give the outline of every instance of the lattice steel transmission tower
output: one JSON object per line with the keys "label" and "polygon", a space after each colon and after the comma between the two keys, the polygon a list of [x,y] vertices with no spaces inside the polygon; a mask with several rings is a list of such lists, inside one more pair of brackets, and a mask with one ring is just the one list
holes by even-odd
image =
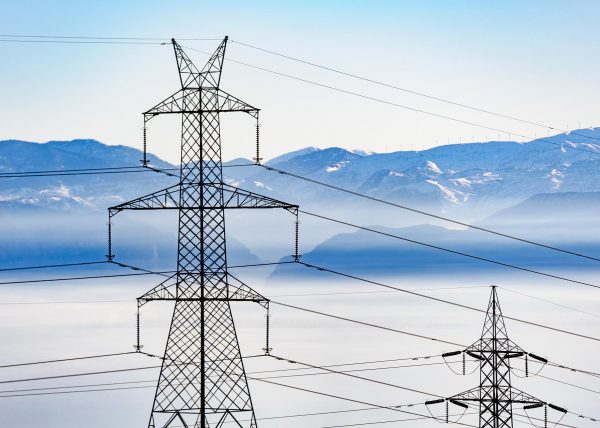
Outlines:
{"label": "lattice steel transmission tower", "polygon": [[[257,119],[259,110],[219,89],[227,41],[227,36],[200,72],[176,41],[172,40],[181,86],[180,90],[144,113],[144,164],[146,164],[146,123],[153,117],[163,114],[182,114],[180,180],[178,184],[109,209],[109,218],[124,210],[175,209],[179,214],[177,272],[138,299],[138,307],[152,300],[173,300],[175,304],[168,338],[148,426],[152,428],[175,426],[203,428],[216,428],[232,422],[235,427],[257,427],[256,420],[230,306],[231,301],[253,301],[268,308],[268,300],[228,272],[225,231],[225,210],[231,208],[282,208],[295,214],[297,221],[298,206],[279,201],[225,184],[223,180],[219,117],[223,112],[244,112]],[[109,238],[109,260],[113,256]]]}
{"label": "lattice steel transmission tower", "polygon": [[[498,298],[496,286],[492,286],[491,295],[489,301],[481,338],[473,344],[462,351],[450,352],[442,355],[446,357],[463,354],[463,375],[464,373],[464,355],[469,356],[479,362],[480,380],[479,386],[445,399],[429,401],[425,404],[434,404],[446,402],[446,412],[448,416],[448,402],[466,409],[474,403],[479,407],[479,428],[513,428],[513,406],[517,405],[526,410],[547,406],[563,413],[567,413],[565,409],[538,399],[512,386],[511,379],[511,359],[526,356],[544,363],[548,361],[533,354],[529,354],[509,339]],[[544,420],[547,425],[547,407],[544,407]]]}

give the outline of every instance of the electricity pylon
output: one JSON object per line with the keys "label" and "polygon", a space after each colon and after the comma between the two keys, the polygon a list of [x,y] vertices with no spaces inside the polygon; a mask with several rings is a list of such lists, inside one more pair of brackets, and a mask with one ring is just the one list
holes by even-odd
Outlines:
{"label": "electricity pylon", "polygon": [[[147,161],[145,156],[146,122],[159,114],[182,114],[180,183],[109,209],[109,218],[124,210],[175,209],[179,214],[178,257],[176,273],[138,299],[138,307],[151,300],[173,300],[175,305],[149,423],[150,428],[177,426],[202,428],[221,427],[232,422],[231,426],[256,428],[257,424],[230,306],[231,301],[253,301],[268,308],[268,300],[228,272],[225,231],[225,208],[284,208],[297,216],[298,207],[223,183],[219,114],[226,112],[244,112],[258,120],[259,110],[225,92],[219,88],[227,40],[227,36],[200,72],[176,42],[172,40],[181,86],[180,90],[144,113],[144,165]],[[109,260],[112,254],[109,239]]]}
{"label": "electricity pylon", "polygon": [[[475,403],[479,408],[479,428],[513,428],[513,406],[517,405],[526,410],[547,406],[562,413],[566,413],[565,409],[538,399],[512,386],[511,379],[511,359],[528,356],[543,362],[548,361],[533,354],[528,354],[511,340],[508,336],[497,294],[496,286],[492,286],[491,294],[487,310],[481,338],[473,344],[462,351],[451,352],[443,355],[445,357],[462,354],[467,355],[479,361],[480,369],[480,382],[479,386],[445,399],[428,401],[426,405],[446,402],[447,407],[449,402],[465,409]],[[547,426],[547,408],[545,408],[544,419]],[[463,375],[464,373],[464,359],[463,361]],[[448,415],[448,406],[445,413]]]}

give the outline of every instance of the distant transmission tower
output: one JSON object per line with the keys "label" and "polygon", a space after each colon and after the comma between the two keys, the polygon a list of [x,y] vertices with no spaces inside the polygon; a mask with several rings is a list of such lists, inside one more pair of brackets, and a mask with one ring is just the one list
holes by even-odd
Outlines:
{"label": "distant transmission tower", "polygon": [[479,428],[513,428],[513,406],[519,406],[525,411],[532,409],[544,407],[544,422],[547,427],[547,406],[562,413],[566,413],[565,409],[542,401],[512,386],[511,381],[511,359],[525,356],[546,363],[546,360],[533,354],[528,354],[521,348],[509,339],[500,306],[497,293],[496,286],[492,286],[492,291],[487,310],[481,338],[473,344],[462,351],[450,352],[442,355],[446,357],[463,354],[463,375],[464,373],[464,355],[469,356],[479,361],[480,369],[480,382],[479,386],[445,399],[428,401],[428,405],[446,402],[446,422],[448,422],[448,402],[466,409],[475,403],[479,409]]}
{"label": "distant transmission tower", "polygon": [[[268,300],[229,273],[227,267],[225,228],[225,208],[284,208],[297,216],[298,207],[237,188],[223,183],[219,114],[226,112],[245,112],[258,120],[259,110],[221,90],[219,86],[227,41],[227,36],[200,72],[176,42],[172,39],[181,85],[180,90],[144,113],[144,165],[146,165],[146,122],[159,114],[182,114],[180,182],[176,185],[108,209],[110,219],[121,210],[175,209],[179,214],[178,257],[176,273],[138,299],[138,307],[152,300],[175,300],[169,334],[148,426],[152,428],[173,426],[194,428],[239,427],[257,427],[256,420],[230,306],[231,301],[254,301],[268,308]],[[109,259],[113,259],[111,242],[109,238]],[[136,348],[140,348],[138,323],[138,341]]]}

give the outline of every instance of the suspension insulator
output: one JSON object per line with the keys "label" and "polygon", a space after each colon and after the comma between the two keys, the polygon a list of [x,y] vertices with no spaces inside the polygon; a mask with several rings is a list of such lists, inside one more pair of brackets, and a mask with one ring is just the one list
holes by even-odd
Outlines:
{"label": "suspension insulator", "polygon": [[136,322],[136,343],[134,346],[134,350],[135,348],[136,352],[140,352],[141,348],[143,347],[140,343],[140,309],[141,305],[139,299],[137,303]]}
{"label": "suspension insulator", "polygon": [[299,250],[299,223],[298,219],[296,219],[295,224],[295,242],[294,253],[293,257],[294,261],[298,261],[300,259]]}
{"label": "suspension insulator", "polygon": [[108,262],[112,262],[114,256],[112,252],[112,224],[109,218],[108,227],[108,254],[106,255]]}
{"label": "suspension insulator", "polygon": [[447,400],[446,402],[446,422],[448,425],[449,421],[449,404]]}
{"label": "suspension insulator", "polygon": [[144,121],[143,134],[143,158],[141,162],[143,166],[147,166],[148,165],[147,154],[147,129]]}
{"label": "suspension insulator", "polygon": [[260,125],[257,119],[256,128],[256,155],[253,159],[257,165],[260,165],[262,159],[260,156]]}
{"label": "suspension insulator", "polygon": [[269,355],[272,349],[270,346],[270,310],[268,305],[267,307],[267,314],[265,315],[266,319],[266,329],[265,344],[265,348],[262,349],[265,353],[265,355]]}

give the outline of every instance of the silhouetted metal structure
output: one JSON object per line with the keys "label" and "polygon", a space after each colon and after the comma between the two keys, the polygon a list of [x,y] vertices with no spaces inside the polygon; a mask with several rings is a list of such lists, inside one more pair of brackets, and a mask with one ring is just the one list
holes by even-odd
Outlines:
{"label": "silhouetted metal structure", "polygon": [[[231,427],[257,427],[256,420],[230,306],[231,301],[252,301],[268,308],[268,300],[228,272],[225,231],[225,210],[232,208],[282,208],[295,214],[297,222],[298,206],[282,202],[223,183],[219,115],[225,112],[244,112],[257,119],[260,110],[219,89],[227,40],[227,36],[200,72],[176,41],[172,39],[181,85],[180,90],[144,113],[144,124],[159,114],[182,114],[180,182],[176,185],[108,209],[110,217],[123,210],[174,209],[179,212],[178,258],[176,273],[139,298],[138,306],[154,300],[175,300],[173,315],[149,423],[150,428],[175,426],[213,428],[232,422]],[[146,134],[144,126],[144,152]],[[145,154],[143,164],[148,162]]]}
{"label": "silhouetted metal structure", "polygon": [[[529,354],[509,339],[503,317],[498,298],[496,286],[492,286],[491,294],[487,310],[481,338],[473,344],[462,351],[446,353],[444,357],[463,354],[463,375],[464,373],[464,355],[469,356],[479,362],[480,374],[480,382],[479,386],[445,399],[428,401],[427,405],[446,402],[446,415],[448,415],[448,402],[466,409],[475,403],[479,409],[479,428],[513,428],[513,407],[517,405],[525,410],[533,409],[547,406],[565,414],[566,410],[538,399],[512,386],[511,379],[511,358],[529,357],[545,363],[546,360],[533,354]],[[547,426],[547,408],[544,407],[544,421]],[[450,422],[446,416],[446,422]]]}

